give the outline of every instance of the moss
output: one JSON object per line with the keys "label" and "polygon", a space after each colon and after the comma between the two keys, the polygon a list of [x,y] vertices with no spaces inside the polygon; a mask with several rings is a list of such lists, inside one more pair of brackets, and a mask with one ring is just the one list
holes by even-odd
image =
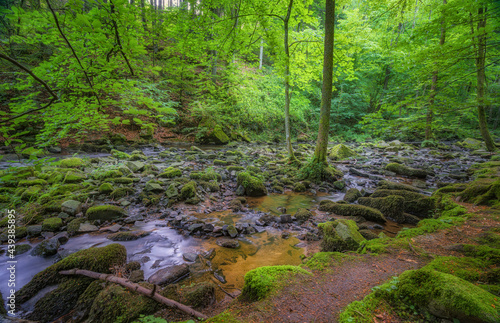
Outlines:
{"label": "moss", "polygon": [[181,199],[186,200],[192,198],[194,198],[196,195],[197,190],[196,189],[197,187],[196,182],[192,181],[190,181],[181,188],[181,190],[180,195]]}
{"label": "moss", "polygon": [[477,242],[483,245],[486,245],[493,248],[500,249],[500,235],[494,230],[489,230],[491,231],[486,232],[475,239]]}
{"label": "moss", "polygon": [[45,219],[42,224],[42,231],[46,231],[53,232],[59,231],[63,224],[62,219],[57,217],[53,217],[51,218]]}
{"label": "moss", "polygon": [[43,209],[44,212],[47,213],[57,212],[61,212],[62,204],[65,201],[57,199],[59,200],[52,200],[42,205]]}
{"label": "moss", "polygon": [[237,184],[242,185],[245,189],[246,194],[249,196],[257,196],[255,197],[267,195],[267,191],[262,180],[255,176],[252,176],[249,172],[245,171],[238,174],[237,179]]}
{"label": "moss", "polygon": [[490,265],[495,265],[500,263],[500,249],[490,247],[485,245],[481,245],[477,246],[477,245],[464,244],[462,252],[467,256],[477,258],[484,261]]}
{"label": "moss", "polygon": [[378,181],[377,186],[381,189],[400,190],[405,190],[417,192],[420,190],[410,185],[399,183],[397,183],[385,180],[383,180],[379,182]]}
{"label": "moss", "polygon": [[390,196],[379,198],[363,197],[358,199],[358,203],[362,205],[371,207],[379,210],[386,216],[390,218],[399,223],[404,223],[405,219],[404,212],[404,207],[405,201],[403,197],[395,195],[390,195]]}
{"label": "moss", "polygon": [[417,227],[411,229],[403,230],[398,233],[397,237],[408,237],[408,238],[445,229],[454,226],[458,225],[464,222],[465,220],[464,218],[456,217],[442,217],[438,219],[424,219],[418,223]]}
{"label": "moss", "polygon": [[498,322],[500,319],[500,313],[498,309],[500,306],[500,302],[495,296],[476,286],[471,283],[449,274],[427,269],[405,271],[400,277],[400,281],[397,286],[396,294],[402,297],[406,297],[410,301],[429,310],[432,314],[442,317],[454,318],[464,322],[476,321],[477,319],[487,322]]}
{"label": "moss", "polygon": [[23,180],[19,181],[18,186],[23,187],[33,186],[35,185],[44,186],[48,184],[46,180],[42,179],[35,179],[33,180]]}
{"label": "moss", "polygon": [[311,218],[314,215],[308,210],[303,208],[299,208],[294,215],[298,222],[304,222]]}
{"label": "moss", "polygon": [[387,221],[386,220],[382,213],[378,210],[370,207],[359,205],[351,205],[347,204],[337,203],[327,200],[324,200],[320,202],[319,210],[334,213],[338,215],[349,216],[360,216],[370,221],[379,222],[383,223]]}
{"label": "moss", "polygon": [[262,171],[259,167],[253,166],[247,166],[246,171],[257,174],[262,173]]}
{"label": "moss", "polygon": [[405,190],[397,190],[379,189],[374,192],[370,197],[374,198],[381,197],[385,197],[393,195],[402,196],[405,200],[404,207],[404,211],[413,215],[424,217],[429,217],[432,212],[435,208],[435,199],[426,196],[418,193]]}
{"label": "moss", "polygon": [[70,236],[76,234],[79,229],[80,225],[81,224],[86,222],[86,219],[84,218],[76,218],[69,222],[67,226],[67,231]]}
{"label": "moss", "polygon": [[182,175],[182,171],[176,168],[170,167],[168,167],[168,168],[164,170],[164,172],[159,175],[158,176],[162,178],[171,178],[178,177]]}
{"label": "moss", "polygon": [[142,314],[151,314],[157,311],[159,307],[159,305],[156,301],[128,290],[116,284],[108,284],[96,297],[91,307],[88,320],[91,322],[114,323],[125,323],[132,322]]}
{"label": "moss", "polygon": [[357,153],[346,146],[342,144],[338,144],[331,149],[329,153],[329,157],[334,160],[342,160],[351,157],[357,156]]}
{"label": "moss", "polygon": [[59,162],[60,167],[67,168],[79,168],[83,166],[84,165],[84,161],[80,158],[74,157],[71,158],[63,159]]}
{"label": "moss", "polygon": [[110,220],[124,217],[126,214],[125,210],[117,206],[111,205],[103,205],[99,206],[95,206],[91,207],[87,210],[86,215],[89,220]]}
{"label": "moss", "polygon": [[124,152],[116,150],[117,149],[112,149],[111,151],[111,155],[116,158],[119,159],[129,159],[131,156],[128,154]]}
{"label": "moss", "polygon": [[318,224],[318,228],[323,235],[323,239],[321,243],[321,251],[328,251],[326,252],[336,251],[357,250],[362,242],[366,239],[359,233],[359,229],[353,220],[334,220],[336,221],[322,223]]}
{"label": "moss", "polygon": [[224,166],[228,164],[228,162],[226,161],[215,159],[213,162],[214,165],[217,165]]}
{"label": "moss", "polygon": [[446,257],[438,257],[424,267],[426,269],[431,269],[439,271],[445,273],[454,275],[462,279],[466,280],[470,282],[475,282],[479,280],[481,275],[485,273],[487,269],[487,264],[483,260],[469,257],[457,257],[450,256]]}
{"label": "moss", "polygon": [[150,232],[142,231],[130,231],[126,232],[118,232],[108,235],[107,238],[113,241],[129,241],[136,240],[140,238],[144,237],[150,234]]}
{"label": "moss", "polygon": [[332,265],[337,264],[343,260],[350,259],[354,259],[354,257],[350,255],[344,253],[336,252],[318,252],[313,255],[310,259],[308,259],[304,266],[310,269],[317,270],[322,270],[329,267],[334,266]]}
{"label": "moss", "polygon": [[218,183],[211,181],[209,182],[203,181],[199,183],[201,184],[200,185],[207,190],[211,192],[216,192],[220,191],[220,187]]}
{"label": "moss", "polygon": [[295,183],[293,189],[294,192],[304,192],[306,191],[306,187],[305,186],[302,182],[297,182],[299,183]]}
{"label": "moss", "polygon": [[361,192],[358,189],[354,188],[350,188],[346,193],[343,199],[345,201],[349,203],[354,203],[358,198],[362,196]]}
{"label": "moss", "polygon": [[229,166],[225,168],[230,172],[235,171],[240,171],[244,170],[244,167],[240,166]]}
{"label": "moss", "polygon": [[86,175],[80,173],[72,172],[67,172],[65,177],[64,178],[63,182],[66,183],[78,183],[82,182],[86,179]]}
{"label": "moss", "polygon": [[403,175],[411,177],[424,178],[428,175],[428,172],[427,172],[423,170],[415,169],[401,164],[395,163],[390,163],[386,165],[385,169],[393,172],[399,175]]}
{"label": "moss", "polygon": [[183,303],[184,303],[190,306],[198,308],[202,308],[212,304],[215,300],[215,289],[216,285],[210,282],[201,282],[193,286],[189,286],[182,289],[182,293]]}
{"label": "moss", "polygon": [[119,177],[117,178],[109,179],[115,183],[122,184],[130,184],[136,181],[136,179],[135,178],[123,177]]}
{"label": "moss", "polygon": [[[374,313],[376,309],[385,308],[386,302],[382,296],[379,292],[373,292],[368,295],[361,301],[356,301],[352,302],[346,307],[342,311],[339,315],[339,323],[373,323],[372,317],[376,316]],[[380,286],[377,286],[379,289],[384,290],[395,288],[395,284],[387,283]]]}
{"label": "moss", "polygon": [[132,188],[126,187],[119,187],[111,192],[110,197],[112,197],[114,199],[119,199],[123,197],[125,197],[134,193],[134,191]]}
{"label": "moss", "polygon": [[99,187],[99,189],[98,189],[101,194],[108,194],[114,191],[114,187],[109,183],[102,183]]}
{"label": "moss", "polygon": [[83,189],[83,186],[79,184],[67,184],[63,185],[55,185],[53,190],[50,191],[50,195],[52,196],[63,195]]}
{"label": "moss", "polygon": [[40,194],[42,187],[38,185],[34,185],[36,186],[31,186],[27,188],[29,189],[24,190],[22,194],[21,195],[21,199],[25,201],[36,200]]}
{"label": "moss", "polygon": [[210,142],[217,144],[225,144],[229,143],[230,139],[225,133],[220,125],[216,125],[211,132],[210,132],[207,137],[209,143]]}
{"label": "moss", "polygon": [[246,273],[244,279],[244,287],[242,293],[243,297],[252,300],[258,300],[265,297],[274,290],[286,279],[290,279],[298,274],[305,275],[311,275],[311,273],[297,266],[285,265],[280,266],[265,266],[254,269]]}
{"label": "moss", "polygon": [[112,244],[107,246],[99,248],[91,248],[79,251],[65,258],[35,275],[32,280],[17,292],[16,297],[20,304],[25,302],[35,295],[41,290],[46,287],[61,282],[65,276],[59,274],[59,271],[76,268],[89,270],[102,273],[110,273],[110,268],[114,265],[118,265],[125,264],[127,255],[125,247],[119,244]]}
{"label": "moss", "polygon": [[103,180],[111,178],[116,178],[125,176],[124,175],[124,173],[119,170],[115,169],[105,170],[100,170],[100,169],[95,171],[91,174],[94,179]]}

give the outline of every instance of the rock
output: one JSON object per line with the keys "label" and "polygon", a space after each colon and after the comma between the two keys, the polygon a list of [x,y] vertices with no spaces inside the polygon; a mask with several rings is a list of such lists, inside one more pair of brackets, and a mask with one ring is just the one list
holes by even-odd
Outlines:
{"label": "rock", "polygon": [[164,190],[160,184],[148,182],[145,186],[145,191],[149,192],[158,193],[163,192]]}
{"label": "rock", "polygon": [[245,195],[245,187],[244,189],[243,185],[239,185],[236,190],[235,194],[238,196],[242,196]]}
{"label": "rock", "polygon": [[403,175],[411,177],[424,178],[426,178],[428,174],[430,173],[424,170],[416,169],[400,164],[396,163],[390,163],[386,165],[385,169],[389,171],[393,172],[399,175]]}
{"label": "rock", "polygon": [[342,144],[338,144],[331,149],[329,153],[329,157],[334,160],[340,160],[355,156],[358,154],[346,146]]}
{"label": "rock", "polygon": [[136,240],[140,238],[144,237],[150,234],[150,232],[142,231],[129,231],[125,232],[119,232],[108,235],[107,238],[113,241],[129,241]]}
{"label": "rock", "polygon": [[349,203],[353,203],[359,198],[363,195],[361,193],[358,189],[354,188],[350,188],[346,193],[343,199],[345,201]]}
{"label": "rock", "polygon": [[234,249],[239,248],[240,245],[238,241],[237,240],[223,239],[221,240],[217,240],[217,244],[222,247],[227,248]]}
{"label": "rock", "polygon": [[61,245],[66,243],[69,239],[68,233],[66,232],[61,232],[55,236],[54,235],[54,239],[57,239]]}
{"label": "rock", "polygon": [[196,223],[194,224],[193,224],[188,227],[188,231],[192,234],[202,231],[204,227],[204,224],[202,223]]}
{"label": "rock", "polygon": [[397,195],[402,197],[405,199],[404,208],[404,212],[414,215],[422,217],[429,217],[435,208],[435,200],[431,197],[426,196],[415,192],[404,190],[397,190],[379,189],[374,192],[370,197],[376,198],[379,197],[384,197],[392,195]]}
{"label": "rock", "polygon": [[178,191],[175,185],[174,184],[170,184],[166,191],[166,196],[169,198],[174,198],[178,196]]}
{"label": "rock", "polygon": [[386,216],[392,219],[398,223],[405,223],[405,217],[403,214],[405,201],[403,197],[395,195],[389,195],[391,196],[376,198],[366,197],[362,197],[357,200],[360,205],[368,206],[379,210]]}
{"label": "rock", "polygon": [[56,254],[58,249],[60,245],[58,239],[51,238],[43,241],[36,246],[32,249],[31,254],[33,256],[39,256],[48,257]]}
{"label": "rock", "polygon": [[143,171],[145,167],[145,163],[138,161],[127,161],[125,164],[131,171],[135,173],[138,172]]}
{"label": "rock", "polygon": [[114,225],[106,227],[101,228],[100,231],[106,231],[114,233],[118,232],[122,227],[122,225],[118,224],[114,224]]}
{"label": "rock", "polygon": [[94,232],[99,230],[98,227],[87,222],[83,223],[81,223],[78,228],[77,233],[85,233]]}
{"label": "rock", "polygon": [[215,302],[215,293],[216,285],[211,282],[202,282],[183,289],[182,293],[182,297],[187,305],[198,308],[202,308],[212,304]]}
{"label": "rock", "polygon": [[51,146],[50,148],[49,146],[47,150],[51,153],[55,153],[57,154],[62,152],[62,149],[59,147],[55,146]]}
{"label": "rock", "polygon": [[299,221],[301,223],[306,221],[314,215],[309,211],[307,209],[299,208],[296,212],[294,216],[298,222]]}
{"label": "rock", "polygon": [[321,250],[329,252],[334,251],[357,250],[362,242],[366,240],[359,232],[356,223],[351,220],[336,220],[332,222],[319,223],[318,228],[323,235],[323,239],[321,245]]}
{"label": "rock", "polygon": [[31,226],[27,226],[27,233],[28,237],[35,237],[40,235],[42,231],[42,225],[29,225]]}
{"label": "rock", "polygon": [[192,181],[190,181],[182,187],[180,195],[182,195],[180,197],[184,200],[191,199],[189,198],[193,198],[196,196],[197,188],[196,182]]}
{"label": "rock", "polygon": [[290,214],[281,214],[280,217],[280,223],[293,223],[292,218]]}
{"label": "rock", "polygon": [[220,125],[214,125],[216,126],[211,130],[203,137],[198,140],[202,143],[210,143],[222,145],[229,143],[230,139],[225,133]]}
{"label": "rock", "polygon": [[86,215],[89,220],[99,220],[106,221],[126,217],[126,211],[118,206],[110,205],[102,205],[100,206],[95,206],[91,207],[87,210]]}
{"label": "rock", "polygon": [[83,160],[81,158],[73,157],[71,158],[63,159],[59,162],[61,167],[66,168],[79,168],[83,166],[84,164]]}
{"label": "rock", "polygon": [[170,284],[182,279],[189,274],[189,268],[187,264],[182,264],[180,265],[175,265],[167,268],[161,269],[156,272],[150,277],[148,278],[148,282],[158,285],[165,285]]}
{"label": "rock", "polygon": [[370,240],[377,239],[378,237],[378,235],[372,231],[367,229],[361,229],[363,230],[359,230],[359,232],[366,240]]}
{"label": "rock", "polygon": [[248,172],[240,172],[237,177],[237,186],[243,186],[247,195],[257,197],[267,195],[267,190],[262,180],[252,175]]}
{"label": "rock", "polygon": [[142,270],[135,270],[131,272],[128,279],[132,282],[134,283],[138,283],[139,282],[144,281],[144,271]]}
{"label": "rock", "polygon": [[61,211],[66,213],[72,216],[74,216],[80,212],[81,210],[82,203],[78,201],[72,200],[67,200],[61,204]]}
{"label": "rock", "polygon": [[228,233],[231,238],[235,238],[238,234],[238,232],[234,225],[230,225],[227,227],[227,231]]}
{"label": "rock", "polygon": [[190,262],[196,262],[198,260],[199,256],[198,254],[194,253],[184,253],[183,255],[183,259]]}
{"label": "rock", "polygon": [[57,217],[53,217],[51,218],[45,219],[42,224],[42,231],[46,231],[53,232],[59,231],[63,224],[62,219],[61,219]]}
{"label": "rock", "polygon": [[[31,245],[27,244],[19,244],[15,246],[14,256],[15,255],[19,255],[27,252],[32,249]],[[0,300],[1,302],[1,298]]]}
{"label": "rock", "polygon": [[457,142],[457,145],[464,148],[468,149],[475,150],[483,148],[483,142],[472,138],[466,138],[461,142]]}
{"label": "rock", "polygon": [[328,200],[324,200],[320,202],[319,210],[324,211],[331,212],[339,215],[348,216],[360,216],[370,221],[384,223],[386,222],[386,220],[382,213],[378,210],[370,207],[358,205],[350,204],[346,204],[336,203]]}

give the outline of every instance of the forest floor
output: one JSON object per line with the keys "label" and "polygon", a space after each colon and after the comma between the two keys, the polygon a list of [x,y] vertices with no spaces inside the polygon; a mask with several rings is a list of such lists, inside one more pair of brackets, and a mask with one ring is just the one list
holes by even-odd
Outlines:
{"label": "forest floor", "polygon": [[[492,229],[500,227],[499,215],[489,214],[486,207],[479,207],[464,203],[459,203],[477,216],[470,218],[461,225],[432,233],[419,236],[410,239],[410,249],[399,248],[391,249],[386,253],[378,255],[351,253],[348,258],[335,262],[333,266],[325,270],[313,271],[313,276],[298,276],[294,279],[285,283],[285,287],[263,300],[256,302],[249,302],[238,299],[219,304],[218,308],[213,310],[212,316],[223,310],[230,310],[235,317],[244,322],[337,322],[342,309],[350,303],[357,300],[361,300],[370,293],[372,288],[381,284],[407,270],[417,269],[423,267],[437,256],[463,256],[454,246],[461,244],[477,244],[476,239]],[[400,322],[381,307],[373,319],[373,323],[392,322]]]}

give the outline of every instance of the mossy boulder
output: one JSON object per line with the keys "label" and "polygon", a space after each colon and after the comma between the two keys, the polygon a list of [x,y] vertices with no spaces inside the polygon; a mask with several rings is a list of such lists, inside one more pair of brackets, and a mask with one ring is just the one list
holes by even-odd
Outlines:
{"label": "mossy boulder", "polygon": [[63,222],[61,218],[55,217],[51,217],[53,218],[48,218],[43,221],[42,226],[42,231],[46,231],[53,232],[59,231],[63,224]]}
{"label": "mossy boulder", "polygon": [[184,200],[188,200],[188,199],[196,197],[197,187],[197,186],[196,182],[192,181],[190,181],[181,188],[180,197]]}
{"label": "mossy boulder", "polygon": [[42,186],[36,185],[35,186],[31,186],[24,190],[21,195],[21,199],[25,201],[36,200],[39,196],[42,190]]}
{"label": "mossy boulder", "polygon": [[179,193],[175,184],[170,184],[167,189],[165,193],[168,198],[176,198],[179,194]]}
{"label": "mossy boulder", "polygon": [[109,194],[114,191],[114,188],[112,184],[108,183],[102,183],[99,187],[99,189],[98,189],[101,194]]}
{"label": "mossy boulder", "polygon": [[67,172],[64,178],[63,182],[66,183],[78,183],[82,182],[87,178],[85,174],[80,173],[76,172]]}
{"label": "mossy boulder", "polygon": [[91,207],[87,210],[86,215],[89,220],[98,220],[105,221],[117,219],[122,218],[126,216],[126,211],[120,207],[112,205],[103,205],[99,206],[95,206]]}
{"label": "mossy boulder", "polygon": [[338,144],[331,149],[329,153],[329,157],[334,160],[342,160],[351,157],[357,156],[357,153],[348,147],[342,144]]}
{"label": "mossy boulder", "polygon": [[74,200],[66,200],[68,201],[64,201],[61,205],[61,211],[66,213],[70,215],[70,216],[74,216],[81,211],[82,203],[78,201]]}
{"label": "mossy boulder", "polygon": [[215,125],[212,130],[207,131],[205,136],[199,139],[200,142],[205,143],[210,143],[224,145],[230,142],[230,138],[225,133],[220,125]]}
{"label": "mossy boulder", "polygon": [[500,200],[500,180],[485,179],[481,178],[467,185],[467,188],[462,192],[457,194],[462,197],[463,200],[467,202],[471,202],[478,205],[485,205],[492,206]]}
{"label": "mossy boulder", "polygon": [[380,210],[384,216],[388,217],[398,223],[404,223],[405,221],[404,210],[405,200],[403,197],[395,195],[390,195],[390,196],[378,198],[362,197],[357,200],[360,205],[368,206]]}
{"label": "mossy boulder", "polygon": [[113,241],[129,241],[136,240],[140,238],[144,237],[150,234],[150,232],[144,231],[129,231],[125,232],[118,232],[108,235],[107,238]]}
{"label": "mossy boulder", "polygon": [[406,190],[416,192],[421,191],[417,188],[410,185],[383,180],[376,183],[380,190],[381,189],[401,190]]}
{"label": "mossy boulder", "polygon": [[321,243],[321,250],[328,252],[338,251],[339,252],[349,250],[357,250],[362,242],[366,240],[359,232],[359,228],[353,220],[344,220],[342,219],[318,224],[319,231],[323,234],[323,239]]}
{"label": "mossy boulder", "polygon": [[18,182],[18,186],[21,187],[25,187],[32,186],[36,185],[43,186],[47,185],[48,183],[46,180],[42,179],[33,179],[31,180],[22,180]]}
{"label": "mossy boulder", "polygon": [[61,160],[59,164],[61,166],[59,167],[68,168],[80,168],[85,164],[83,160],[81,158],[73,157],[71,158],[69,158]]}
{"label": "mossy boulder", "polygon": [[131,171],[135,173],[138,172],[143,171],[146,165],[145,163],[138,161],[128,161],[127,160],[126,165]]}
{"label": "mossy boulder", "polygon": [[[135,321],[141,314],[147,315],[156,312],[159,308],[159,303],[147,297],[131,292],[123,287],[115,284],[108,284],[95,298],[93,302],[89,313],[87,322],[92,323],[114,323],[116,322],[127,323]],[[148,288],[153,287],[146,284]]]}
{"label": "mossy boulder", "polygon": [[336,203],[328,200],[324,200],[320,202],[319,210],[334,213],[338,215],[347,216],[360,216],[370,221],[381,223],[385,223],[386,220],[383,214],[378,210],[370,207],[359,205],[352,204]]}
{"label": "mossy boulder", "polygon": [[347,202],[348,203],[353,203],[359,198],[363,195],[361,193],[358,189],[354,188],[350,188],[346,193],[344,196],[343,200]]}
{"label": "mossy boulder", "polygon": [[286,280],[290,280],[293,276],[300,275],[311,275],[311,273],[297,266],[285,265],[280,266],[265,266],[254,269],[246,273],[244,277],[244,287],[242,291],[242,296],[250,300],[258,300],[265,297],[278,287]]}
{"label": "mossy boulder", "polygon": [[397,163],[390,163],[386,165],[385,169],[389,171],[393,172],[399,175],[405,175],[403,176],[422,178],[426,178],[429,174],[427,171],[413,168]]}
{"label": "mossy boulder", "polygon": [[29,300],[45,287],[59,283],[65,280],[66,276],[59,274],[59,271],[76,268],[89,270],[102,273],[110,273],[110,268],[115,265],[120,265],[125,264],[127,255],[125,247],[119,244],[113,244],[99,248],[91,248],[79,251],[70,255],[58,262],[35,275],[32,280],[18,291],[16,295],[16,300],[21,304]]}
{"label": "mossy boulder", "polygon": [[405,199],[404,208],[404,212],[414,215],[422,217],[429,217],[435,209],[436,207],[435,199],[416,192],[404,190],[377,189],[370,197],[374,198],[385,197],[393,195],[401,196]]}
{"label": "mossy boulder", "polygon": [[466,138],[461,142],[457,142],[457,145],[463,148],[474,150],[477,150],[483,148],[483,142],[479,140],[471,138]]}
{"label": "mossy boulder", "polygon": [[132,188],[128,187],[121,187],[117,188],[111,192],[110,197],[114,199],[119,199],[126,196],[130,195],[134,193],[134,191]]}
{"label": "mossy boulder", "polygon": [[293,191],[296,192],[305,192],[307,190],[305,185],[301,182],[298,182],[294,184]]}
{"label": "mossy boulder", "polygon": [[255,197],[267,195],[267,190],[262,180],[256,176],[252,176],[249,172],[245,171],[238,174],[237,179],[237,184],[243,186],[245,189],[246,195]]}
{"label": "mossy boulder", "polygon": [[157,175],[162,178],[171,178],[178,177],[182,175],[182,171],[176,168],[172,167],[168,167],[161,174]]}
{"label": "mossy boulder", "polygon": [[301,222],[301,223],[306,221],[312,217],[314,215],[308,210],[303,208],[299,208],[294,215],[297,221]]}
{"label": "mossy boulder", "polygon": [[213,304],[215,300],[215,293],[216,285],[211,282],[203,282],[182,289],[181,297],[187,305],[198,308],[202,308]]}
{"label": "mossy boulder", "polygon": [[400,280],[397,286],[397,295],[408,300],[413,303],[426,309],[432,314],[440,318],[451,320],[456,319],[462,322],[500,322],[500,300],[494,295],[471,283],[452,275],[427,269],[405,271],[399,278]]}

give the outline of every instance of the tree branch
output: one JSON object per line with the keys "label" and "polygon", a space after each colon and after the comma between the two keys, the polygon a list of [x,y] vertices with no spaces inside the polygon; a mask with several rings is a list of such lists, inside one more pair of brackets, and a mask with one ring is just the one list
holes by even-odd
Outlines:
{"label": "tree branch", "polygon": [[157,293],[153,290],[148,289],[138,284],[133,283],[126,279],[118,277],[108,274],[104,274],[91,271],[87,270],[75,269],[70,269],[72,270],[60,271],[59,274],[65,275],[81,275],[96,279],[107,281],[118,284],[127,288],[128,289],[151,298],[156,301],[170,307],[176,308],[197,318],[206,319],[209,317],[187,306],[165,297]]}
{"label": "tree branch", "polygon": [[[125,60],[127,64],[132,75],[134,75],[134,72],[132,67],[130,64],[128,59],[123,50],[118,30],[118,27],[116,21],[112,16],[111,18],[112,22],[115,32],[116,41],[117,41],[120,52]],[[111,8],[111,14],[115,13],[114,7],[115,9],[115,7],[112,1],[110,0]]]}

